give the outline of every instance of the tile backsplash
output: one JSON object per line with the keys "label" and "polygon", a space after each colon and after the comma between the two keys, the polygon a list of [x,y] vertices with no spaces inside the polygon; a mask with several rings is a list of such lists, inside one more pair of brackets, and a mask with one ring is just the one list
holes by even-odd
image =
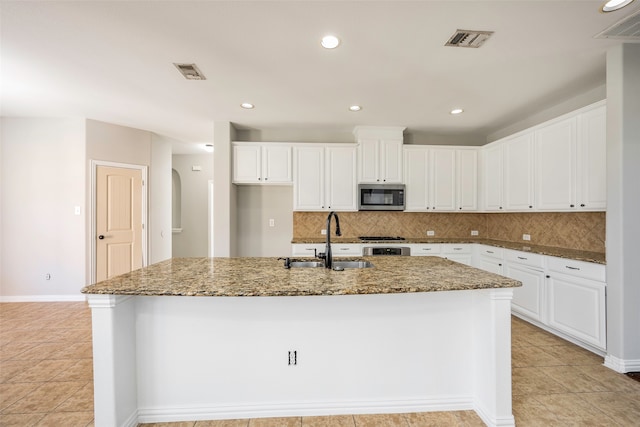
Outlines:
{"label": "tile backsplash", "polygon": [[[338,212],[340,221],[343,237],[355,237],[367,235],[401,236],[407,238],[426,238],[428,229],[434,231],[436,238],[471,238],[471,230],[478,230],[478,238],[492,239],[515,242],[523,242],[522,235],[528,233],[531,237],[531,244],[605,253],[605,220],[606,216],[604,212],[554,213],[428,213],[406,212]],[[325,228],[327,212],[293,212],[293,238],[321,237],[321,229]]]}

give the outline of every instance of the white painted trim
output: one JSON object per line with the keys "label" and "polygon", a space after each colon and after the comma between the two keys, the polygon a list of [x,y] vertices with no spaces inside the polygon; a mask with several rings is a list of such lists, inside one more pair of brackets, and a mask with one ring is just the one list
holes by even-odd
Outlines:
{"label": "white painted trim", "polygon": [[143,423],[232,419],[301,416],[341,415],[360,414],[400,413],[473,410],[473,396],[449,396],[444,398],[430,399],[382,400],[368,401],[353,401],[349,400],[339,401],[286,402],[270,404],[240,405],[224,405],[212,407],[186,407],[160,408],[142,408],[138,410],[138,422]]}
{"label": "white painted trim", "polygon": [[142,266],[148,266],[148,254],[149,238],[148,227],[149,223],[148,212],[148,202],[149,198],[148,189],[148,167],[145,165],[140,165],[112,162],[91,159],[90,162],[91,175],[90,182],[90,197],[91,201],[90,208],[90,216],[91,230],[89,247],[91,260],[90,267],[90,276],[91,284],[95,284],[96,280],[96,206],[96,175],[97,167],[101,166],[122,168],[140,170],[143,182],[142,197],[142,222],[143,226],[142,233],[142,253],[143,257]]}
{"label": "white painted trim", "polygon": [[214,254],[214,192],[214,187],[213,180],[209,180],[208,183],[208,249],[208,256],[213,258]]}
{"label": "white painted trim", "polygon": [[606,355],[603,365],[619,373],[640,372],[640,359],[633,359],[629,360],[621,359],[611,355]]}
{"label": "white painted trim", "polygon": [[78,302],[87,300],[85,294],[69,294],[67,295],[32,295],[0,296],[0,303],[32,302]]}

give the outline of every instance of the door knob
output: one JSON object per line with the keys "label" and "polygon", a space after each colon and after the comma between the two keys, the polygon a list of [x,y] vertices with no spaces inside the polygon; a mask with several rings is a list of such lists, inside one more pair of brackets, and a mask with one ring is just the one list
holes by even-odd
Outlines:
{"label": "door knob", "polygon": [[105,236],[103,235],[99,235],[98,238],[99,239],[101,240],[105,238]]}

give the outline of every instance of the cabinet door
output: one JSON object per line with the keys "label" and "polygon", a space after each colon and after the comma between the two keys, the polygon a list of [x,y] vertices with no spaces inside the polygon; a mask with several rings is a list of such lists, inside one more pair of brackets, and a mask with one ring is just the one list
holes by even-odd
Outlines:
{"label": "cabinet door", "polygon": [[504,267],[504,274],[508,277],[522,282],[522,287],[513,288],[512,310],[534,320],[544,323],[544,315],[543,310],[545,277],[543,272],[508,262]]}
{"label": "cabinet door", "polygon": [[233,145],[233,183],[261,183],[261,149],[260,145]]}
{"label": "cabinet door", "polygon": [[380,141],[380,168],[382,181],[386,183],[402,183],[403,175],[403,141],[385,140]]}
{"label": "cabinet door", "polygon": [[503,209],[503,143],[498,143],[482,150],[482,170],[484,195],[483,199],[484,203],[483,209],[487,211],[498,211]]}
{"label": "cabinet door", "polygon": [[575,164],[576,142],[576,118],[574,117],[542,128],[535,133],[536,159],[536,172],[535,176],[536,186],[536,208],[540,210],[575,210],[575,182],[576,168]]}
{"label": "cabinet door", "polygon": [[291,150],[291,146],[275,145],[271,146],[267,144],[263,146],[262,153],[262,174],[263,182],[268,183],[292,183]]}
{"label": "cabinet door", "polygon": [[532,210],[534,207],[533,197],[534,185],[534,160],[533,147],[534,135],[532,132],[517,137],[506,140],[504,144],[504,186],[505,210]]}
{"label": "cabinet door", "polygon": [[357,189],[356,178],[356,149],[354,145],[353,147],[326,147],[326,170],[327,176],[326,187],[326,206],[328,210],[357,211],[357,197],[356,193]]}
{"label": "cabinet door", "polygon": [[549,325],[582,341],[602,349],[606,348],[605,284],[576,277],[555,273],[551,273],[548,280],[549,290]]}
{"label": "cabinet door", "polygon": [[576,201],[579,209],[590,210],[606,210],[606,107],[602,106],[594,110],[586,112],[579,117],[578,149],[577,153],[578,181],[577,189],[578,193]]}
{"label": "cabinet door", "polygon": [[432,149],[430,152],[431,176],[430,195],[431,193],[431,208],[436,211],[452,211],[456,210],[456,188],[455,184],[456,172],[456,149]]}
{"label": "cabinet door", "polygon": [[428,155],[429,151],[427,147],[404,147],[404,171],[405,193],[405,210],[410,211],[422,211],[429,210],[429,176]]}
{"label": "cabinet door", "polygon": [[366,139],[364,140],[360,140],[358,146],[358,182],[363,183],[376,183],[380,182],[379,173],[379,156],[380,152],[379,147],[378,140],[374,139]]}
{"label": "cabinet door", "polygon": [[457,162],[456,167],[456,198],[458,210],[467,211],[473,211],[477,210],[477,183],[478,179],[477,168],[477,150],[457,150],[456,155]]}
{"label": "cabinet door", "polygon": [[310,146],[308,147],[296,147],[294,150],[294,210],[323,210],[325,197],[324,192],[324,146]]}
{"label": "cabinet door", "polygon": [[473,265],[478,268],[495,274],[503,275],[503,263],[500,261],[492,257],[480,256],[477,265]]}

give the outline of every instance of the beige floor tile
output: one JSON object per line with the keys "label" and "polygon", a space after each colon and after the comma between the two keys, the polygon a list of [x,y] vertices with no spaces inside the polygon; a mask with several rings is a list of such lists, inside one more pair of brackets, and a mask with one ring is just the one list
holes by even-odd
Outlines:
{"label": "beige floor tile", "polygon": [[555,414],[547,410],[545,406],[534,398],[532,395],[524,395],[520,396],[513,396],[512,409],[516,424],[517,427],[526,426],[549,426],[560,423]]}
{"label": "beige floor tile", "polygon": [[3,345],[0,349],[0,361],[10,360],[15,359],[19,360],[20,356],[26,352],[31,350],[40,344],[35,343],[25,342],[13,342],[13,341]]}
{"label": "beige floor tile", "polygon": [[251,419],[249,423],[249,427],[301,427],[301,417],[272,417],[274,418],[269,418]]}
{"label": "beige floor tile", "polygon": [[405,414],[405,419],[407,420],[410,427],[456,427],[460,424],[454,412],[423,412],[421,413],[411,413]]}
{"label": "beige floor tile", "polygon": [[26,396],[4,409],[3,413],[38,413],[53,412],[55,408],[67,399],[85,385],[85,383],[77,382],[49,382],[42,385]]}
{"label": "beige floor tile", "polygon": [[51,358],[52,355],[61,350],[68,345],[61,343],[42,343],[34,345],[31,342],[32,347],[16,356],[12,359],[21,360],[42,360]]}
{"label": "beige floor tile", "polygon": [[5,427],[31,427],[36,425],[40,420],[46,416],[46,414],[38,413],[40,414],[0,414],[0,426]]}
{"label": "beige floor tile", "polygon": [[224,420],[202,421],[197,421],[194,427],[248,427],[249,423],[249,419],[235,419],[231,420]]}
{"label": "beige floor tile", "polygon": [[571,366],[553,366],[551,367],[541,367],[540,370],[547,375],[563,385],[570,393],[601,392],[608,391],[606,386],[595,379],[588,376],[575,367]]}
{"label": "beige floor tile", "polygon": [[456,417],[458,420],[458,425],[461,427],[484,427],[485,423],[482,420],[474,411],[459,411],[455,413]]}
{"label": "beige floor tile", "polygon": [[65,371],[77,363],[75,360],[55,360],[48,359],[44,360],[33,362],[31,367],[16,375],[8,381],[14,383],[25,382],[45,382],[51,380],[61,372]]}
{"label": "beige floor tile", "polygon": [[565,393],[567,392],[567,388],[544,373],[537,367],[530,367],[526,368],[512,368],[512,377],[513,381],[512,390],[513,395],[534,394]]}
{"label": "beige floor tile", "polygon": [[51,353],[50,358],[55,359],[92,359],[92,342],[78,342],[80,343],[67,344],[60,348],[52,354]]}
{"label": "beige floor tile", "polygon": [[360,415],[354,415],[354,418],[356,427],[410,427],[404,414],[377,414],[373,415],[365,414]]}
{"label": "beige floor tile", "polygon": [[640,425],[640,393],[610,392],[605,393],[587,393],[580,395],[587,403],[597,408],[616,422],[623,426],[636,426]]}
{"label": "beige floor tile", "polygon": [[93,381],[93,359],[81,359],[79,360],[73,360],[74,364],[67,369],[63,371],[58,371],[52,381]]}
{"label": "beige floor tile", "polygon": [[583,425],[608,427],[609,426],[615,425],[614,421],[602,411],[582,398],[582,394],[572,393],[566,394],[551,394],[535,396],[535,399],[544,405],[547,410],[553,413],[562,425]]}
{"label": "beige floor tile", "polygon": [[93,419],[93,411],[89,412],[67,412],[49,413],[36,424],[37,427],[58,427],[62,426],[69,427],[86,427]]}
{"label": "beige floor tile", "polygon": [[608,391],[631,392],[640,392],[640,382],[634,380],[623,374],[620,374],[602,365],[591,365],[587,366],[577,366],[576,369],[588,376],[595,379],[606,387]]}
{"label": "beige floor tile", "polygon": [[0,410],[2,410],[28,395],[44,384],[42,383],[4,383],[0,385]]}
{"label": "beige floor tile", "polygon": [[561,361],[564,365],[602,365],[604,361],[602,357],[574,345],[564,344],[565,345],[553,346],[545,346],[542,350],[546,353]]}
{"label": "beige floor tile", "polygon": [[13,377],[20,374],[28,369],[33,366],[33,362],[29,361],[8,360],[6,361],[2,361],[0,368],[0,383],[8,382]]}
{"label": "beige floor tile", "polygon": [[139,424],[138,427],[143,427],[141,426],[148,427],[194,427],[196,423],[195,421],[190,421],[186,422],[175,422],[155,423],[151,423]]}
{"label": "beige floor tile", "polygon": [[55,412],[93,412],[94,408],[94,403],[93,382],[91,381],[84,386],[55,408]]}
{"label": "beige floor tile", "polygon": [[566,365],[566,363],[543,350],[545,349],[538,347],[514,347],[512,350],[512,365],[515,367],[551,366],[555,366]]}
{"label": "beige floor tile", "polygon": [[538,346],[542,347],[547,346],[566,345],[568,342],[561,338],[541,330],[537,330],[537,331],[523,335],[522,339],[528,342],[534,346]]}
{"label": "beige floor tile", "polygon": [[354,419],[352,415],[345,415],[343,416],[324,416],[306,417],[302,417],[302,427],[354,427],[355,423]]}

